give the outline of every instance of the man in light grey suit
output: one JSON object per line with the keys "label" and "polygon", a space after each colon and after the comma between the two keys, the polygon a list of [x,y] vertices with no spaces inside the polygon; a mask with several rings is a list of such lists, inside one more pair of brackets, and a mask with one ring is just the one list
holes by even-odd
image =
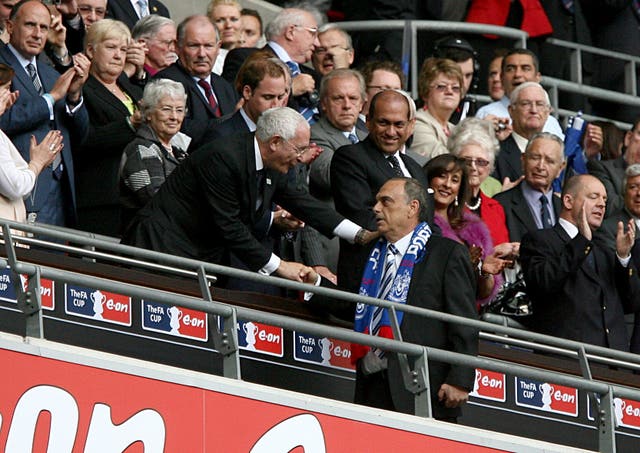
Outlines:
{"label": "man in light grey suit", "polygon": [[[311,127],[311,141],[322,147],[324,151],[311,163],[309,175],[309,191],[315,197],[333,207],[333,200],[331,192],[330,171],[331,160],[335,150],[343,146],[353,144],[365,138],[367,134],[356,128],[358,117],[366,96],[364,79],[358,71],[347,69],[335,69],[323,77],[320,87],[320,103],[322,110],[322,118]],[[318,235],[309,235],[302,233],[302,246],[307,248],[318,247],[320,253],[324,258],[329,271],[334,275],[336,271],[339,248],[339,241]]]}

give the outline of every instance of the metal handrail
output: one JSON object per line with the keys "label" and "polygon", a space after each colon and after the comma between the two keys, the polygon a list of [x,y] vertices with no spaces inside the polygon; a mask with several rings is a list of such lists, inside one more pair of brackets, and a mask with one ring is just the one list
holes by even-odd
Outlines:
{"label": "metal handrail", "polygon": [[[198,310],[223,318],[226,331],[217,333],[223,338],[214,344],[223,357],[223,373],[228,377],[240,379],[239,352],[237,337],[230,329],[237,318],[254,320],[284,328],[371,346],[415,358],[415,369],[403,369],[406,387],[415,394],[416,415],[430,416],[429,382],[419,378],[428,376],[428,363],[427,358],[456,365],[480,368],[505,373],[513,373],[524,377],[566,385],[601,396],[599,430],[601,451],[615,451],[613,408],[613,396],[640,401],[640,390],[592,380],[588,369],[583,371],[587,378],[510,363],[495,359],[475,357],[420,345],[363,334],[344,328],[323,325],[282,315],[216,302],[208,295],[198,298],[48,267],[19,261],[16,257],[13,230],[48,234],[46,227],[38,225],[26,225],[5,220],[0,222],[7,252],[8,260],[0,260],[0,264],[9,265],[13,272],[37,277],[31,279],[27,292],[17,288],[21,308],[36,300],[35,309],[27,313],[27,319],[37,317],[41,329],[42,321],[39,287],[41,277],[66,281],[85,286],[94,287]],[[71,241],[91,242],[97,248],[111,248],[130,254],[145,254],[156,260],[173,262],[181,261],[190,266],[195,265],[200,269],[304,291],[311,289],[316,293],[344,300],[381,306],[447,322],[452,322],[468,326],[543,342],[544,348],[555,347],[573,350],[586,363],[586,350],[595,358],[600,353],[613,360],[620,359],[621,364],[635,368],[640,364],[640,358],[630,354],[543,335],[415,307],[304,284],[254,273],[167,255],[80,236],[57,229],[50,234]]]}

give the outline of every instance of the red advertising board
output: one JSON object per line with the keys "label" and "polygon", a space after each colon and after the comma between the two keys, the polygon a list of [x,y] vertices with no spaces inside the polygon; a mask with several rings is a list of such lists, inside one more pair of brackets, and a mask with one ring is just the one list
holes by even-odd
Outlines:
{"label": "red advertising board", "polygon": [[370,452],[411,451],[483,452],[497,450],[411,432],[196,387],[163,381],[0,349],[0,363],[11,364],[11,372],[0,373],[0,421],[0,451],[21,451],[46,452],[48,447],[55,451],[117,451],[154,453],[159,452],[247,452],[258,453],[280,451],[336,452],[341,451],[366,451]]}

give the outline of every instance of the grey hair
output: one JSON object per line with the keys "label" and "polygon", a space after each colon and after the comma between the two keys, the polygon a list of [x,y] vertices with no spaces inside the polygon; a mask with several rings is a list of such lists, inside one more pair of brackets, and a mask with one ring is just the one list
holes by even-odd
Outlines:
{"label": "grey hair", "polygon": [[524,89],[532,87],[536,87],[540,89],[544,93],[545,101],[548,107],[550,107],[550,99],[548,94],[546,90],[537,82],[529,81],[521,84],[516,87],[511,94],[510,99],[510,104],[513,105],[518,101],[520,94]]}
{"label": "grey hair", "polygon": [[147,114],[154,110],[163,98],[167,97],[182,99],[185,106],[187,97],[184,87],[181,83],[168,79],[156,79],[151,81],[145,86],[141,103],[141,112],[144,120]]}
{"label": "grey hair", "polygon": [[626,187],[628,179],[633,177],[640,176],[640,164],[632,164],[627,167],[624,174],[622,187]]}
{"label": "grey hair", "polygon": [[307,121],[296,111],[288,107],[278,107],[269,109],[262,113],[257,122],[255,135],[258,140],[262,142],[266,142],[275,136],[280,136],[285,140],[289,140],[293,139],[297,131],[303,123],[309,129]]}
{"label": "grey hair", "polygon": [[180,48],[183,44],[187,26],[192,22],[205,22],[212,25],[215,31],[216,42],[220,42],[220,37],[218,28],[211,21],[207,16],[201,15],[191,15],[183,20],[177,27],[177,43]]}
{"label": "grey hair", "polygon": [[479,146],[486,153],[487,159],[490,163],[490,173],[493,172],[495,160],[500,148],[500,144],[495,135],[495,131],[492,122],[474,117],[467,117],[454,128],[447,141],[447,147],[450,153],[458,157],[464,147],[471,144]]}
{"label": "grey hair", "polygon": [[304,18],[307,14],[311,14],[314,18],[319,26],[324,22],[321,13],[315,8],[307,4],[303,5],[299,5],[294,8],[286,8],[281,10],[272,21],[267,24],[265,31],[265,38],[269,41],[271,41],[278,37],[282,36],[289,27],[293,25],[301,25]]}
{"label": "grey hair", "polygon": [[428,220],[427,197],[427,191],[417,179],[404,177],[399,177],[397,178],[393,178],[389,181],[404,181],[404,190],[407,204],[414,200],[418,201],[419,205],[418,221],[423,222]]}
{"label": "grey hair", "polygon": [[320,98],[325,98],[328,94],[328,84],[331,80],[336,78],[343,79],[353,77],[357,79],[360,89],[360,95],[363,102],[366,98],[366,88],[363,76],[359,71],[351,69],[345,68],[341,68],[339,69],[335,69],[323,77],[320,84],[319,94]]}
{"label": "grey hair", "polygon": [[175,27],[175,22],[168,18],[154,14],[150,14],[139,20],[132,29],[132,37],[134,40],[148,38],[153,38],[159,31],[163,27],[167,25],[171,25]]}
{"label": "grey hair", "polygon": [[541,139],[545,139],[553,141],[560,145],[560,149],[561,159],[563,161],[565,160],[564,149],[564,143],[562,139],[556,135],[552,133],[546,132],[540,132],[534,134],[529,140],[526,146],[524,153],[528,154],[529,151],[534,142],[535,141]]}
{"label": "grey hair", "polygon": [[352,50],[353,46],[352,39],[349,33],[339,27],[333,23],[328,23],[319,27],[318,34],[319,36],[323,34],[333,30],[338,31],[340,35],[344,38],[346,42],[346,46],[348,50]]}

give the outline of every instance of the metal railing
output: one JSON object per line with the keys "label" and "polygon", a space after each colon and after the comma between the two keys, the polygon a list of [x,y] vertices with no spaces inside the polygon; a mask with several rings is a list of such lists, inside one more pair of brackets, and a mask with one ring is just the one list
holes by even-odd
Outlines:
{"label": "metal railing", "polygon": [[[27,336],[45,338],[40,299],[40,278],[60,280],[198,310],[222,318],[223,331],[213,331],[213,345],[223,358],[223,375],[238,380],[241,376],[238,338],[235,328],[237,319],[248,319],[284,328],[371,346],[398,354],[405,386],[415,397],[415,414],[424,417],[431,417],[428,370],[429,360],[511,374],[572,387],[597,395],[598,404],[599,451],[615,451],[615,426],[613,399],[617,397],[640,401],[640,390],[593,380],[590,368],[591,361],[640,371],[640,356],[463,317],[325,288],[311,286],[278,278],[117,244],[111,240],[95,239],[74,230],[16,223],[0,219],[7,259],[0,261],[0,265],[8,265],[19,283],[18,273],[30,276],[26,290],[16,283],[19,307],[26,314]],[[287,316],[217,302],[212,299],[207,274],[223,275],[280,286],[299,291],[309,291],[353,303],[365,303],[390,309],[395,340],[362,334],[348,329],[323,325]],[[578,358],[582,377],[510,363],[495,359],[476,357],[402,341],[396,315],[396,311],[480,329],[483,337],[495,341]],[[17,259],[16,247],[28,244],[57,251],[63,250],[81,256],[84,252],[91,256],[101,250],[100,259],[147,268],[161,264],[170,272],[177,270],[192,273],[200,284],[201,297],[197,298],[122,282],[24,262]],[[93,251],[67,244],[51,243],[28,235],[52,236],[56,239],[91,247]],[[23,231],[27,236],[15,236],[14,231]],[[415,359],[411,368],[409,358]]]}

